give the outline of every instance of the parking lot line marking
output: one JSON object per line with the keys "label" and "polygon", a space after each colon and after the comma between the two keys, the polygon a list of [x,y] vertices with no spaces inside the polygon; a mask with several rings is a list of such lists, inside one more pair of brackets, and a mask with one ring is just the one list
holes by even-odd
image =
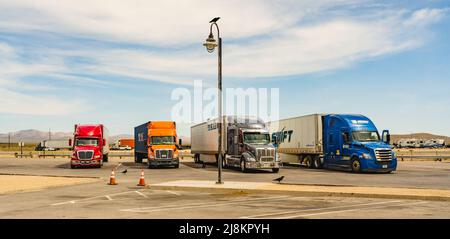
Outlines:
{"label": "parking lot line marking", "polygon": [[291,211],[279,212],[275,213],[257,214],[259,215],[245,216],[239,218],[246,219],[252,219],[261,217],[274,216],[280,215],[297,213],[302,212],[312,211],[316,211],[332,209],[344,208],[348,207],[361,206],[375,205],[388,203],[392,203],[401,202],[401,200],[397,200],[393,201],[389,201],[377,202],[370,203],[356,204],[345,206],[339,206],[320,208],[308,209],[304,209]]}
{"label": "parking lot line marking", "polygon": [[[330,214],[346,212],[362,210],[364,210],[377,209],[391,206],[393,205],[382,205],[384,206],[369,207],[357,208],[353,209],[339,210],[324,212],[315,213],[307,214],[296,215],[284,217],[274,218],[277,219],[289,219],[301,217],[314,216],[319,215]],[[403,204],[400,205],[404,206],[415,205],[425,203],[427,202],[423,201],[422,202],[418,202]]]}
{"label": "parking lot line marking", "polygon": [[72,204],[74,203],[86,201],[99,198],[106,197],[114,196],[119,195],[131,193],[136,191],[124,191],[126,192],[121,192],[112,194],[96,196],[82,199],[78,200],[74,200],[62,202],[51,204],[49,205],[53,206],[62,205],[72,203]]}
{"label": "parking lot line marking", "polygon": [[113,200],[110,196],[106,195],[104,196],[109,200]]}
{"label": "parking lot line marking", "polygon": [[167,190],[165,191],[167,192],[174,195],[180,196],[181,194],[171,191]]}
{"label": "parking lot line marking", "polygon": [[136,193],[146,198],[148,198],[148,196],[143,193],[139,191],[135,191]]}
{"label": "parking lot line marking", "polygon": [[[197,204],[199,203],[195,204],[192,204],[172,205],[160,207],[152,207],[140,208],[124,209],[120,210],[120,211],[144,213],[147,212],[153,212],[170,210],[174,210],[189,209],[194,208],[211,207],[212,205],[211,203],[205,203]],[[275,197],[268,197],[258,198],[239,200],[234,200],[221,203],[217,203],[213,206],[218,206],[229,205],[238,204],[244,202],[259,201],[266,200],[270,200],[283,199],[288,197],[290,196],[279,196]]]}

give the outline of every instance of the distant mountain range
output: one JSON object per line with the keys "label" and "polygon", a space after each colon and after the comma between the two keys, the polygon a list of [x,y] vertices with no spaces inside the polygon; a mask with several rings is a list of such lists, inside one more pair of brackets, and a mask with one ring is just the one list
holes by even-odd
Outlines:
{"label": "distant mountain range", "polygon": [[[15,132],[11,132],[11,142],[17,142],[22,141],[28,143],[37,143],[41,141],[49,139],[49,134],[50,133],[32,129],[24,130]],[[68,139],[73,137],[73,132],[51,132],[51,140],[63,140]],[[119,139],[126,138],[132,138],[135,136],[124,134],[119,134],[121,135],[110,136],[110,141],[111,143],[115,142]],[[0,143],[8,143],[8,133],[0,133]]]}

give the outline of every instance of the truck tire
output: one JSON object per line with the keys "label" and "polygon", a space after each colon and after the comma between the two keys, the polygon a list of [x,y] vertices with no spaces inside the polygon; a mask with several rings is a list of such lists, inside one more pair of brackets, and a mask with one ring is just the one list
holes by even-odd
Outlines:
{"label": "truck tire", "polygon": [[175,165],[174,168],[179,168],[179,163]]}
{"label": "truck tire", "polygon": [[108,155],[103,155],[103,162],[108,162]]}
{"label": "truck tire", "polygon": [[305,163],[307,167],[312,169],[313,167],[314,169],[314,164],[313,159],[312,157],[308,155],[304,160]]}
{"label": "truck tire", "polygon": [[75,169],[76,168],[75,165],[71,164],[70,163],[70,167],[71,169]]}
{"label": "truck tire", "polygon": [[199,164],[201,163],[200,159],[200,155],[199,154],[195,154],[194,157],[194,163]]}
{"label": "truck tire", "polygon": [[274,173],[278,173],[279,172],[279,168],[272,168],[272,172]]}
{"label": "truck tire", "polygon": [[352,172],[357,173],[361,172],[361,164],[358,158],[354,157],[353,156],[351,163],[351,168]]}
{"label": "truck tire", "polygon": [[135,156],[135,163],[142,163],[142,158],[140,154],[141,153],[136,153]]}
{"label": "truck tire", "polygon": [[245,163],[245,159],[243,158],[241,158],[240,165],[241,172],[246,173],[249,171],[246,169]]}
{"label": "truck tire", "polygon": [[227,164],[226,161],[226,154],[225,154],[222,159],[222,168],[225,169],[229,166]]}
{"label": "truck tire", "polygon": [[314,167],[315,168],[319,169],[322,168],[322,164],[319,156],[315,156],[313,159],[313,163]]}

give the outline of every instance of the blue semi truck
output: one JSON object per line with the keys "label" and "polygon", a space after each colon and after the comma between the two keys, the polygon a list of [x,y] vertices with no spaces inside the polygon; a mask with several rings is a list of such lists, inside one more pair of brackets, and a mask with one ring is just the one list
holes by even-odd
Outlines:
{"label": "blue semi truck", "polygon": [[270,122],[268,125],[271,133],[272,143],[276,146],[283,164],[303,164],[310,168],[326,168],[333,169],[350,170],[354,172],[382,172],[389,173],[396,170],[397,164],[397,157],[390,144],[390,135],[388,130],[384,130],[381,135],[372,121],[368,118],[362,115],[338,114],[313,114],[304,116]]}

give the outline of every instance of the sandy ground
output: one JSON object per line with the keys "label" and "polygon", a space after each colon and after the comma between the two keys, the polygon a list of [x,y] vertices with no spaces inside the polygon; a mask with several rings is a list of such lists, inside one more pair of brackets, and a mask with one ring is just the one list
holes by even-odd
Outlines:
{"label": "sandy ground", "polygon": [[33,191],[40,190],[52,187],[65,186],[87,183],[94,182],[98,181],[100,179],[92,178],[81,178],[59,177],[35,176],[4,175],[0,175],[0,194],[4,194],[8,193],[28,191]]}

